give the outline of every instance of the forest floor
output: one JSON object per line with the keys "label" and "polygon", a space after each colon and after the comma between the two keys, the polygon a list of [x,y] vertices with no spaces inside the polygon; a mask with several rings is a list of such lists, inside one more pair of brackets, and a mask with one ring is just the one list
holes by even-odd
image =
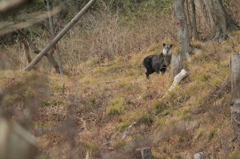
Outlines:
{"label": "forest floor", "polygon": [[[213,159],[240,158],[240,151],[236,149],[233,140],[233,131],[231,123],[231,107],[230,85],[228,81],[230,56],[240,50],[240,32],[233,32],[228,41],[207,43],[197,42],[192,43],[193,48],[200,50],[200,53],[191,55],[191,62],[184,63],[189,67],[189,75],[172,91],[165,95],[174,80],[170,76],[170,69],[163,75],[151,74],[149,81],[145,76],[145,69],[142,64],[143,58],[148,55],[160,53],[162,49],[162,43],[153,44],[143,52],[132,53],[127,56],[120,56],[99,65],[94,58],[75,66],[75,70],[66,70],[63,76],[54,73],[44,74],[34,70],[29,72],[8,70],[0,71],[0,86],[5,94],[1,103],[10,117],[28,129],[36,138],[41,154],[39,158],[83,158],[87,155],[96,158],[112,159],[131,158],[136,147],[151,147],[154,158],[191,159],[196,153],[201,152],[206,156]],[[178,53],[178,48],[176,42],[172,53]],[[29,116],[23,115],[27,111],[31,112]],[[233,51],[232,45],[236,46]]]}

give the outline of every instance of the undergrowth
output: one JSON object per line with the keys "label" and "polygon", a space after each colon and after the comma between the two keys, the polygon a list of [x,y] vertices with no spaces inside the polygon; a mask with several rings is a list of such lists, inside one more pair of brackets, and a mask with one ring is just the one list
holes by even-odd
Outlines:
{"label": "undergrowth", "polygon": [[[231,129],[230,112],[228,105],[230,102],[228,93],[220,96],[215,95],[216,91],[227,79],[229,75],[228,68],[229,57],[233,52],[225,53],[226,47],[220,47],[221,44],[205,44],[198,42],[199,48],[203,51],[199,54],[191,56],[192,60],[188,65],[190,72],[189,76],[185,79],[171,92],[164,96],[173,81],[169,75],[170,69],[162,76],[156,74],[152,74],[149,80],[146,79],[140,59],[154,52],[159,52],[163,44],[159,43],[154,44],[145,52],[127,55],[131,57],[128,62],[124,62],[123,58],[113,60],[112,65],[100,66],[97,65],[93,67],[89,61],[77,66],[82,75],[70,76],[49,75],[45,76],[37,72],[5,71],[1,71],[0,84],[5,94],[1,104],[5,106],[7,114],[14,115],[14,120],[21,122],[22,120],[17,114],[30,109],[31,113],[35,113],[35,116],[30,118],[33,132],[37,137],[40,147],[44,151],[49,151],[49,155],[52,159],[60,155],[68,156],[69,149],[63,152],[53,153],[56,148],[74,145],[74,149],[79,151],[78,156],[83,157],[88,153],[96,157],[102,154],[108,154],[117,155],[120,151],[127,156],[133,148],[125,149],[129,144],[134,143],[136,147],[151,145],[153,154],[155,158],[186,158],[183,156],[191,156],[195,153],[202,151],[211,158],[223,156],[226,158],[238,156],[238,152],[233,148],[233,144],[230,140],[232,133]],[[19,111],[10,111],[14,106]],[[142,138],[147,138],[146,142],[140,142]],[[91,68],[91,73],[85,69],[87,67]],[[214,52],[215,48],[218,48],[218,52]],[[108,149],[113,149],[111,154]],[[73,134],[72,138],[67,136]],[[216,96],[216,100],[211,101]],[[55,140],[57,143],[53,144]]]}

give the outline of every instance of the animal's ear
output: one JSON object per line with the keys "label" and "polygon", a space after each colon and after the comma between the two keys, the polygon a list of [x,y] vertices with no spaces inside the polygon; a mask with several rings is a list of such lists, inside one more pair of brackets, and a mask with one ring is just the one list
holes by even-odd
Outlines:
{"label": "animal's ear", "polygon": [[167,44],[163,43],[163,47],[165,47],[165,45]]}
{"label": "animal's ear", "polygon": [[172,47],[174,45],[172,44],[169,46]]}

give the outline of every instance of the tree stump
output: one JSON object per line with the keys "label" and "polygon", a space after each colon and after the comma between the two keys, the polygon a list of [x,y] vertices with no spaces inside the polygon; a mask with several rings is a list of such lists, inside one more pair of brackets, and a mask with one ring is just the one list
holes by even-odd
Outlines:
{"label": "tree stump", "polygon": [[135,159],[153,159],[152,153],[151,152],[151,148],[149,147],[145,147],[143,148],[137,148],[135,154]]}
{"label": "tree stump", "polygon": [[181,55],[172,54],[174,55],[172,55],[171,68],[171,77],[175,77],[179,72],[180,74],[180,70],[181,72],[183,65],[182,67]]}

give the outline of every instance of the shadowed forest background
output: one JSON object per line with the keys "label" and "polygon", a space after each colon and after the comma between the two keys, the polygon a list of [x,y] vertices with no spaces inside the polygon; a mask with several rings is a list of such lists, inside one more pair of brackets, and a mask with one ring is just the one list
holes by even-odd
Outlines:
{"label": "shadowed forest background", "polygon": [[[171,66],[163,76],[154,74],[147,80],[145,76],[145,69],[142,64],[143,58],[149,55],[162,53],[162,43],[173,44],[173,54],[180,54],[180,50],[177,27],[182,24],[176,20],[173,0],[97,0],[94,4],[77,23],[59,42],[56,48],[50,51],[35,67],[32,71],[22,71],[30,62],[54,38],[53,33],[57,35],[89,1],[83,0],[49,0],[49,6],[52,12],[53,32],[52,33],[49,25],[47,1],[43,0],[32,0],[18,8],[14,8],[0,14],[0,95],[1,115],[18,123],[35,136],[39,152],[37,158],[90,158],[119,159],[134,158],[135,148],[151,147],[153,157],[159,159],[169,158],[174,159],[192,159],[195,153],[203,152],[206,158],[230,158],[235,159],[240,158],[240,153],[237,143],[233,141],[234,132],[231,123],[231,102],[230,85],[228,81],[229,73],[229,56],[240,53],[240,33],[239,28],[231,27],[227,33],[217,37],[215,24],[207,4],[207,0],[185,0],[184,4],[191,49],[191,61],[184,61],[183,65],[189,68],[189,75],[172,91],[165,95],[174,80],[170,75]],[[240,26],[240,2],[236,0],[222,0],[223,7],[236,26]],[[57,50],[59,50],[62,62],[63,74],[58,73],[58,62]]]}

